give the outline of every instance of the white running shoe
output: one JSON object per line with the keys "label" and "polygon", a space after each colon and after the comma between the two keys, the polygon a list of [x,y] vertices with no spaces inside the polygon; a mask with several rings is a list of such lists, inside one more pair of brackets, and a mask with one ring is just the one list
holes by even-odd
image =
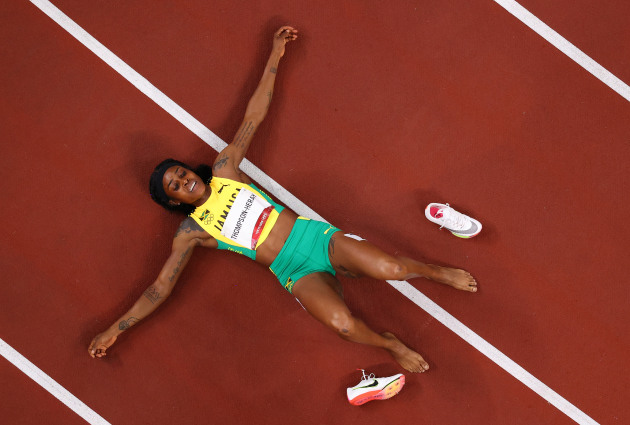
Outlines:
{"label": "white running shoe", "polygon": [[405,377],[402,373],[393,376],[381,378],[375,378],[374,374],[366,375],[364,369],[357,369],[363,371],[363,376],[361,382],[356,386],[351,388],[347,388],[347,397],[350,403],[354,405],[361,405],[372,400],[384,400],[392,397],[399,393],[405,383]]}
{"label": "white running shoe", "polygon": [[445,228],[458,237],[463,238],[471,238],[480,233],[482,226],[480,222],[468,216],[458,212],[448,205],[450,204],[430,203],[425,210],[425,215],[427,219],[441,226],[440,228]]}

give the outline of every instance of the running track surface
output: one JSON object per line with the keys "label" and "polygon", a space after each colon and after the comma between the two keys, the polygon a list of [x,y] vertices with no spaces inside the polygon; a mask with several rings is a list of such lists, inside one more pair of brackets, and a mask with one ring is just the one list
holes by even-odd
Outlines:
{"label": "running track surface", "polygon": [[[630,156],[630,107],[626,101],[493,2],[306,2],[244,1],[130,2],[54,0],[56,6],[222,139],[231,140],[269,53],[272,31],[286,23],[300,29],[300,39],[289,46],[280,67],[273,104],[247,158],[329,221],[392,252],[471,271],[481,284],[478,294],[463,293],[419,279],[413,285],[563,397],[601,424],[630,423],[627,399],[629,308],[627,281],[630,206],[627,167]],[[154,279],[167,255],[179,218],[162,212],[147,195],[147,178],[155,164],[168,156],[195,163],[213,161],[216,153],[27,1],[3,2],[1,20],[2,72],[0,169],[3,191],[1,234],[0,337],[112,424],[285,423],[568,424],[572,421],[382,281],[343,280],[349,307],[377,331],[390,330],[424,355],[432,368],[427,374],[407,376],[407,385],[395,399],[354,408],[345,401],[345,387],[358,383],[360,367],[384,376],[402,372],[384,351],[344,342],[308,316],[263,267],[233,254],[198,250],[169,301],[153,316],[120,338],[105,360],[92,360],[87,353],[88,341],[118,318]],[[630,82],[628,3],[523,0],[521,4],[622,80]],[[84,421],[0,357],[0,422],[10,424],[72,424]],[[483,234],[472,240],[459,240],[425,220],[422,209],[430,202],[448,202],[484,223]]]}

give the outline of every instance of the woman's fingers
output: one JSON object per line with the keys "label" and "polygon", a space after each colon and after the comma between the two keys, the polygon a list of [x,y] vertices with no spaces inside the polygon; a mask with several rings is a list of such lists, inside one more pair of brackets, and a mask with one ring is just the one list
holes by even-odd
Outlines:
{"label": "woman's fingers", "polygon": [[298,30],[292,27],[288,26],[283,26],[277,31],[275,35],[278,37],[284,36],[285,39],[290,40],[295,40],[297,37]]}
{"label": "woman's fingers", "polygon": [[99,358],[105,356],[107,347],[101,344],[101,345],[97,347],[96,337],[90,344],[89,349],[88,347],[88,352],[92,358],[96,358],[97,357]]}
{"label": "woman's fingers", "polygon": [[282,32],[289,31],[296,31],[293,27],[289,26],[282,26],[276,33],[276,35],[280,35]]}
{"label": "woman's fingers", "polygon": [[96,353],[95,346],[95,340],[97,339],[93,339],[90,344],[88,350],[89,353],[92,358],[96,357],[95,356],[95,351]]}

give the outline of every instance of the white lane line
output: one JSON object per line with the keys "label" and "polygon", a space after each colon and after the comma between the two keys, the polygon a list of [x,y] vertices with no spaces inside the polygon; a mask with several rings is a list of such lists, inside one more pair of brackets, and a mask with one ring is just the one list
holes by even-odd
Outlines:
{"label": "white lane line", "polygon": [[630,87],[625,83],[603,67],[531,13],[514,0],[493,0],[522,22],[586,70],[627,100],[630,101]]}
{"label": "white lane line", "polygon": [[97,425],[112,425],[104,419],[45,373],[0,338],[0,354],[24,373],[58,399],[90,424]]}
{"label": "white lane line", "polygon": [[[597,425],[596,422],[534,377],[444,310],[406,282],[389,281],[391,285],[417,305],[422,308],[513,376],[540,395],[546,400],[580,424]],[[81,28],[47,0],[30,0],[39,8],[94,53],[102,59],[140,90],[217,151],[221,150],[226,144],[198,121],[180,107]],[[300,214],[314,219],[323,220],[320,216],[247,160],[244,160],[241,168],[262,186],[286,205]]]}
{"label": "white lane line", "polygon": [[[142,76],[124,62],[47,0],[29,0],[69,33],[79,41],[144,94],[152,100],[192,132],[217,151],[221,151],[227,144],[181,107],[174,102]],[[310,208],[255,166],[245,158],[240,168],[257,181],[265,180],[269,185],[268,190],[275,194],[280,193],[282,197],[275,195],[295,210],[300,215],[314,219],[324,220]]]}
{"label": "white lane line", "polygon": [[467,342],[525,385],[576,422],[583,425],[598,425],[598,423],[535,377],[470,329],[431,300],[406,281],[388,281],[388,283]]}

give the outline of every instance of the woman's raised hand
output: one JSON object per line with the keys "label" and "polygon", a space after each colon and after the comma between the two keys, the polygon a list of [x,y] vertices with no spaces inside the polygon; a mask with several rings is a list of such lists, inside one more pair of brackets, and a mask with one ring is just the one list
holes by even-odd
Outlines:
{"label": "woman's raised hand", "polygon": [[292,27],[288,26],[284,26],[277,30],[274,35],[273,46],[274,51],[278,51],[281,58],[283,55],[285,50],[285,46],[287,42],[295,40],[297,37],[298,30]]}

